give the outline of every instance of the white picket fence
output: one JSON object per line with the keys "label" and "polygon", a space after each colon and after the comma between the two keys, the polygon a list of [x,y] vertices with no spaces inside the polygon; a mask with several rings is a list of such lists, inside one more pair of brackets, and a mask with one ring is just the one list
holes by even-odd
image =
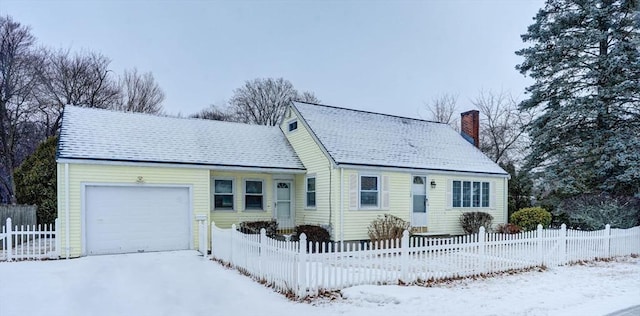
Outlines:
{"label": "white picket fence", "polygon": [[55,220],[55,224],[22,226],[13,226],[10,218],[8,218],[5,225],[0,228],[0,261],[44,259],[58,259],[60,246],[58,238],[56,238],[57,234],[58,220]]}
{"label": "white picket fence", "polygon": [[406,230],[401,239],[377,243],[346,243],[341,247],[333,243],[327,244],[307,243],[306,236],[302,235],[299,242],[280,241],[268,238],[263,230],[261,234],[248,235],[237,231],[235,225],[230,229],[220,229],[213,222],[211,226],[212,257],[274,287],[278,291],[292,294],[299,298],[316,295],[322,290],[338,290],[355,285],[372,284],[412,284],[444,279],[486,274],[543,266],[556,266],[579,261],[635,254],[640,254],[640,226],[628,229],[610,229],[608,225],[601,231],[585,231],[567,230],[564,224],[561,229],[543,229],[541,225],[534,231],[512,234],[486,233],[483,227],[478,234],[446,238],[436,238],[410,237]]}

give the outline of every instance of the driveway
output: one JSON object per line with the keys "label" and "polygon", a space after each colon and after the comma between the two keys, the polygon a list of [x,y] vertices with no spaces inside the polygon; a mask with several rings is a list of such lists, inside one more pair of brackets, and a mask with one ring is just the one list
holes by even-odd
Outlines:
{"label": "driveway", "polygon": [[266,311],[288,315],[299,315],[307,313],[312,306],[305,304],[294,304],[282,296],[242,275],[233,270],[229,270],[200,256],[194,251],[181,251],[87,257],[68,260],[0,263],[0,316],[23,315],[226,315],[236,311],[235,315],[258,315]]}

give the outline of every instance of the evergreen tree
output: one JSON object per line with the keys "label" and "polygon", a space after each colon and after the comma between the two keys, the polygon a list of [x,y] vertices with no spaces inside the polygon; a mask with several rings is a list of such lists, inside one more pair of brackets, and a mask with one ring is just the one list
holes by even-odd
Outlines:
{"label": "evergreen tree", "polygon": [[530,97],[519,105],[524,109],[537,109],[542,113],[529,127],[532,144],[532,151],[528,160],[528,167],[540,169],[545,183],[554,185],[553,189],[563,196],[604,191],[617,195],[640,195],[640,0],[547,0],[546,5],[537,13],[522,40],[531,45],[515,53],[524,58],[524,62],[515,68],[536,81],[527,90]]}
{"label": "evergreen tree", "polygon": [[19,204],[24,204],[37,205],[37,222],[40,224],[47,224],[54,223],[57,213],[57,172],[55,159],[57,144],[57,137],[50,137],[38,146],[34,153],[30,156],[15,170],[14,174],[16,185],[16,196]]}

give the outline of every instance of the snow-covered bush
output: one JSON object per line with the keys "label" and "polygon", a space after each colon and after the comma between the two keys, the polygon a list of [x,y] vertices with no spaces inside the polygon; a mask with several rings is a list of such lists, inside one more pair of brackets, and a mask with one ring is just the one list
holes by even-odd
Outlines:
{"label": "snow-covered bush", "polygon": [[465,233],[469,234],[473,234],[478,233],[481,226],[485,227],[487,231],[491,229],[493,218],[491,214],[484,212],[467,212],[460,215],[459,220],[461,226]]}
{"label": "snow-covered bush", "polygon": [[257,221],[249,221],[241,222],[238,227],[237,230],[243,233],[248,234],[260,234],[260,229],[265,228],[267,236],[272,237],[277,234],[278,225],[275,219],[271,220]]}
{"label": "snow-covered bush", "polygon": [[606,224],[610,224],[612,228],[629,228],[640,224],[640,198],[633,197],[613,196],[603,193],[598,194],[587,194],[564,200],[558,205],[557,209],[554,213],[565,216],[568,220],[567,225],[572,228],[587,230],[596,230],[603,229]]}
{"label": "snow-covered bush", "polygon": [[384,240],[397,239],[401,238],[405,230],[409,230],[410,224],[400,218],[390,214],[384,214],[383,218],[379,216],[379,217],[373,221],[369,226],[368,230],[368,234],[371,241],[376,242]]}
{"label": "snow-covered bush", "polygon": [[520,227],[525,231],[534,230],[536,229],[538,224],[540,224],[544,227],[550,226],[552,217],[551,213],[540,207],[533,207],[529,208],[524,208],[517,211],[511,215],[510,222]]}

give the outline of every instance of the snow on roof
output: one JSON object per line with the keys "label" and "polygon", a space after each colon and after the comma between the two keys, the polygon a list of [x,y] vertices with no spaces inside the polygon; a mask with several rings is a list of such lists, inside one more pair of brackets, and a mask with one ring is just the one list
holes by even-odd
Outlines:
{"label": "snow on roof", "polygon": [[275,168],[305,170],[303,165],[278,127],[265,126],[207,120],[166,117],[144,114],[65,106],[58,151],[58,158],[85,159],[146,162],[177,163],[242,167]]}
{"label": "snow on roof", "polygon": [[507,173],[478,149],[467,141],[447,124],[362,111],[308,103],[294,102],[295,108],[336,163],[373,166],[382,166],[417,169],[471,172],[506,175]]}

